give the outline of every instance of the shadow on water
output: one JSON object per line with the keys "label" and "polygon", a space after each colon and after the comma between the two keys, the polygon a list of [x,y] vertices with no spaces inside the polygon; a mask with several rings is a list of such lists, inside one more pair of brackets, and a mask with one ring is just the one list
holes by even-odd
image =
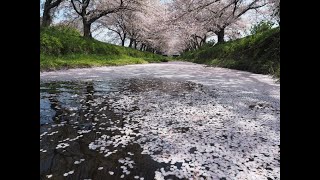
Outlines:
{"label": "shadow on water", "polygon": [[[110,105],[111,100],[108,95],[110,93],[133,92],[143,92],[157,90],[163,93],[174,93],[182,95],[187,91],[194,90],[198,85],[189,82],[179,83],[163,79],[125,79],[116,81],[62,82],[42,82],[40,85],[40,178],[43,179],[111,179],[154,179],[155,171],[161,168],[170,168],[169,164],[155,162],[149,155],[141,154],[142,148],[138,144],[133,142],[140,137],[130,134],[127,136],[123,136],[126,132],[121,131],[127,125],[126,117],[122,114],[114,112]],[[112,137],[127,138],[134,138],[126,144],[125,142],[114,145],[117,138]],[[92,145],[92,142],[102,143],[102,146]],[[173,176],[169,179],[179,179]]]}

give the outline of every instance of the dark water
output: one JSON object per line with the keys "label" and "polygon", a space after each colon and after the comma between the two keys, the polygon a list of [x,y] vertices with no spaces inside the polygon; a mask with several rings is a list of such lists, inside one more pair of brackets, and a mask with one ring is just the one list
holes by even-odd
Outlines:
{"label": "dark water", "polygon": [[[133,140],[128,145],[110,146],[106,145],[101,149],[89,149],[90,143],[97,141],[104,135],[109,138],[119,136],[122,134],[119,130],[110,128],[113,127],[123,128],[126,124],[124,114],[115,112],[109,104],[115,100],[107,96],[111,93],[123,93],[132,94],[142,92],[158,90],[164,93],[169,93],[178,95],[182,95],[188,91],[196,88],[195,84],[187,82],[172,82],[168,80],[160,79],[122,79],[124,80],[104,81],[74,82],[42,82],[40,86],[40,175],[41,179],[77,179],[138,179],[142,178],[146,180],[154,179],[155,171],[161,168],[169,169],[170,165],[153,161],[149,155],[141,154],[142,148]],[[113,153],[105,158],[106,152],[105,149]],[[130,173],[123,173],[123,165]],[[131,136],[135,139],[141,138],[138,136]],[[179,179],[174,176],[169,179]],[[124,158],[126,162],[120,162]],[[182,132],[188,129],[181,129]]]}

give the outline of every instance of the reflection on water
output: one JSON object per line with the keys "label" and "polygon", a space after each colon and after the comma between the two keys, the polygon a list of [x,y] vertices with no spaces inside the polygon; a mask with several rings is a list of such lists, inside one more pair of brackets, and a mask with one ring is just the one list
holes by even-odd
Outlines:
{"label": "reflection on water", "polygon": [[[135,92],[142,92],[158,90],[164,93],[170,92],[179,95],[184,95],[185,91],[194,90],[194,84],[190,83],[182,83],[172,82],[168,80],[150,79],[125,79],[106,82],[93,81],[83,82],[53,82],[40,84],[40,179],[147,179],[145,180],[154,179],[155,175],[155,171],[161,168],[168,169],[170,165],[153,161],[149,155],[141,154],[142,148],[134,141],[139,139],[139,126],[126,114],[117,113],[109,104],[115,100],[110,98],[109,93],[115,94]],[[182,131],[187,131],[187,129],[179,129]],[[175,177],[169,177],[172,179],[179,179]],[[135,111],[139,107],[134,107]]]}

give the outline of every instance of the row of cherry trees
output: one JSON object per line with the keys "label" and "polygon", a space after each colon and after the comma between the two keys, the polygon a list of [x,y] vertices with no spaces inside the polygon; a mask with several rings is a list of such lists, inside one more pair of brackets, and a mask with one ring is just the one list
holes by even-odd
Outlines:
{"label": "row of cherry trees", "polygon": [[253,11],[259,14],[268,14],[274,17],[280,23],[280,0],[172,0],[164,4],[158,0],[45,0],[42,4],[43,9],[42,26],[49,26],[52,22],[52,17],[55,12],[62,10],[66,19],[62,23],[80,29],[84,37],[92,38],[92,32],[101,28],[105,28],[114,33],[122,46],[125,46],[127,41],[129,47],[138,49],[142,51],[148,51],[156,53],[161,53],[174,54],[189,50],[197,49],[206,43],[209,37],[216,36],[219,44],[225,41],[225,35],[237,37],[239,31],[246,27],[249,23],[242,17],[248,12]]}
{"label": "row of cherry trees", "polygon": [[181,49],[188,50],[196,49],[202,46],[206,41],[208,37],[216,35],[218,43],[221,43],[225,41],[226,30],[230,37],[236,37],[240,35],[239,30],[242,30],[251,23],[242,17],[250,11],[263,15],[276,15],[280,23],[280,0],[173,0],[172,7],[173,17],[171,18],[177,25],[180,30],[180,35],[186,37],[181,45]]}

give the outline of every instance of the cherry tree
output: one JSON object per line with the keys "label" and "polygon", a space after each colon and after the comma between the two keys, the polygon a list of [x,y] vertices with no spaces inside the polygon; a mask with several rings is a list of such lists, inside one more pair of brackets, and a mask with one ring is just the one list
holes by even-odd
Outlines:
{"label": "cherry tree", "polygon": [[269,3],[271,4],[270,8],[272,11],[272,16],[275,17],[275,18],[279,25],[280,25],[280,0],[270,0]]}
{"label": "cherry tree", "polygon": [[167,9],[166,5],[162,4],[157,0],[144,0],[141,5],[139,9],[135,10],[129,10],[121,12],[111,14],[104,17],[97,21],[105,27],[116,34],[117,34],[123,45],[126,39],[129,41],[129,47],[141,50],[142,51],[147,51],[155,53],[163,53],[168,50],[168,46],[170,39],[171,32],[169,26],[172,25],[168,23]]}
{"label": "cherry tree", "polygon": [[63,1],[64,0],[45,0],[45,2],[40,6],[43,6],[43,12],[42,21],[41,25],[45,27],[50,26],[50,25],[52,21],[52,13],[53,13],[52,11],[60,5]]}
{"label": "cherry tree", "polygon": [[71,0],[71,3],[73,8],[77,14],[81,17],[83,25],[83,29],[84,37],[92,38],[91,29],[92,24],[102,17],[107,15],[110,14],[130,9],[133,9],[139,6],[140,2],[140,0]]}
{"label": "cherry tree", "polygon": [[164,6],[160,4],[158,0],[146,0],[143,7],[138,11],[134,12],[130,14],[130,20],[128,23],[128,33],[130,40],[129,47],[139,48],[137,47],[140,46],[140,50],[150,51],[151,52],[155,52],[161,44],[159,41],[161,34],[164,30],[163,31],[164,26],[163,22],[166,17],[165,10]]}
{"label": "cherry tree", "polygon": [[68,1],[64,0],[47,0],[46,4],[57,5],[53,2],[61,2],[55,7],[50,9],[56,11],[57,7],[64,9],[65,19],[61,23],[80,29],[83,33],[84,37],[92,38],[92,34],[95,30],[100,31],[105,28],[112,32],[113,35],[105,35],[109,40],[112,36],[116,37],[116,42],[124,46],[128,41],[129,47],[145,51],[149,51],[154,53],[177,54],[184,51],[197,49],[206,44],[208,39],[217,38],[218,44],[226,40],[235,39],[243,36],[243,31],[252,23],[246,17],[253,12],[257,14],[269,14],[277,18],[280,24],[280,0],[173,0],[164,4],[159,0],[72,0]]}
{"label": "cherry tree", "polygon": [[225,29],[232,24],[237,22],[242,16],[250,10],[256,10],[266,5],[268,1],[264,0],[189,0],[185,1],[179,0],[175,0],[173,4],[176,9],[176,19],[197,19],[206,28],[208,32],[212,32],[216,34],[218,39],[218,43],[224,42]]}
{"label": "cherry tree", "polygon": [[97,21],[101,26],[106,28],[117,35],[119,38],[121,42],[121,45],[124,46],[127,38],[127,23],[129,20],[126,13],[121,11],[116,13],[115,13],[108,15],[110,16],[103,17]]}
{"label": "cherry tree", "polygon": [[220,42],[224,42],[225,29],[229,26],[235,23],[240,20],[242,16],[250,10],[255,10],[262,7],[266,5],[266,2],[262,0],[254,0],[250,1],[246,0],[233,0],[231,1],[225,1],[219,2],[216,10],[212,11],[211,12],[211,16],[214,17],[215,21],[211,22],[209,31],[213,32],[217,35],[218,39],[218,43]]}

